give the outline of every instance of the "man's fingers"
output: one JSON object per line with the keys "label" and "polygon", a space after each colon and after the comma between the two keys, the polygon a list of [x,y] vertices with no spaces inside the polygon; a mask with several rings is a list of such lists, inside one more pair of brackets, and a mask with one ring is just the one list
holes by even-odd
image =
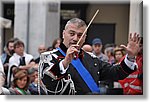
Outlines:
{"label": "man's fingers", "polygon": [[142,38],[141,39],[139,36],[137,44],[138,43],[140,45]]}
{"label": "man's fingers", "polygon": [[133,36],[133,41],[136,42],[136,40],[137,34],[135,32]]}
{"label": "man's fingers", "polygon": [[132,37],[132,33],[130,33],[129,36],[128,41],[131,41]]}
{"label": "man's fingers", "polygon": [[120,45],[120,47],[121,47],[125,50],[127,50],[127,47],[124,45]]}
{"label": "man's fingers", "polygon": [[138,43],[139,39],[139,34],[137,34],[136,39],[136,41],[134,42]]}
{"label": "man's fingers", "polygon": [[71,54],[75,52],[74,51],[71,51],[67,54]]}
{"label": "man's fingers", "polygon": [[70,55],[72,54],[73,55],[79,52],[78,51],[78,50],[74,48],[72,49],[67,53]]}
{"label": "man's fingers", "polygon": [[132,41],[138,43],[139,39],[139,34],[135,33],[134,34],[130,33],[129,36],[128,42],[129,40],[129,42]]}
{"label": "man's fingers", "polygon": [[73,47],[77,49],[79,49],[79,45],[71,45],[71,47]]}

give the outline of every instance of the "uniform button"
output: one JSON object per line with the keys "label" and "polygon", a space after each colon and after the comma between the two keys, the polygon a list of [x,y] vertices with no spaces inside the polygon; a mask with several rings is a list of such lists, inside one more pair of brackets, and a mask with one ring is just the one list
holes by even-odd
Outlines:
{"label": "uniform button", "polygon": [[95,68],[97,65],[97,63],[94,63]]}
{"label": "uniform button", "polygon": [[100,81],[97,82],[100,84]]}
{"label": "uniform button", "polygon": [[97,72],[98,76],[100,73],[101,72]]}
{"label": "uniform button", "polygon": [[55,79],[57,79],[57,76],[55,76]]}

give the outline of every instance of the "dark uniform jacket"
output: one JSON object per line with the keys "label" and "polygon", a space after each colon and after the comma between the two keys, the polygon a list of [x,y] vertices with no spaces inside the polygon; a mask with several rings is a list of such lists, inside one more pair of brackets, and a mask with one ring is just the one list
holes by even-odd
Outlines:
{"label": "dark uniform jacket", "polygon": [[[42,65],[41,72],[42,73],[41,77],[43,84],[48,91],[48,94],[52,94],[54,93],[49,90],[54,90],[52,91],[59,90],[60,92],[62,84],[59,84],[58,86],[58,81],[62,80],[64,77],[67,81],[68,78],[71,78],[75,87],[75,90],[76,94],[87,94],[91,93],[91,91],[86,84],[75,68],[74,68],[72,64],[70,64],[65,74],[61,74],[61,71],[59,66],[60,60],[61,62],[64,58],[64,57],[57,49],[50,52],[46,52],[45,54],[41,54],[45,56],[41,57],[41,61]],[[107,81],[105,80],[112,81],[116,81],[122,79],[123,79],[129,75],[130,73],[135,72],[129,68],[125,63],[124,60],[120,63],[120,65],[113,66],[108,63],[100,61],[99,60],[94,54],[87,53],[82,50],[80,50],[79,57],[81,61],[84,66],[89,72],[99,87],[100,81]],[[66,53],[67,49],[64,44],[60,44],[60,48]],[[68,94],[70,86],[68,84],[68,86],[64,93],[60,93],[63,94]],[[61,94],[59,93],[55,92],[58,94]],[[67,76],[70,75],[70,77]],[[56,88],[57,86],[57,90]],[[45,61],[42,61],[43,60]]]}

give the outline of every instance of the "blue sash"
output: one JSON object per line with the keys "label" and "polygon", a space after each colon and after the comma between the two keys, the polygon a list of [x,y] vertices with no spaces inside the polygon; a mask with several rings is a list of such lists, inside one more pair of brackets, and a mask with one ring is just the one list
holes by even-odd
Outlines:
{"label": "blue sash", "polygon": [[[76,69],[82,78],[93,93],[94,92],[100,93],[100,89],[99,88],[90,74],[86,69],[81,62],[79,58],[75,60],[72,60],[71,64],[72,62],[72,64]],[[60,48],[57,48],[65,57],[66,55]]]}

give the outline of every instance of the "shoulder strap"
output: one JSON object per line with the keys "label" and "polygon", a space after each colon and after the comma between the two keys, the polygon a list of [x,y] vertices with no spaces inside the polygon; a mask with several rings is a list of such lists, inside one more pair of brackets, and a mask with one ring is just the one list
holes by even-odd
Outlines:
{"label": "shoulder strap", "polygon": [[26,95],[27,93],[23,90],[19,88],[15,87],[17,88],[14,88],[15,92],[18,94],[22,95]]}

